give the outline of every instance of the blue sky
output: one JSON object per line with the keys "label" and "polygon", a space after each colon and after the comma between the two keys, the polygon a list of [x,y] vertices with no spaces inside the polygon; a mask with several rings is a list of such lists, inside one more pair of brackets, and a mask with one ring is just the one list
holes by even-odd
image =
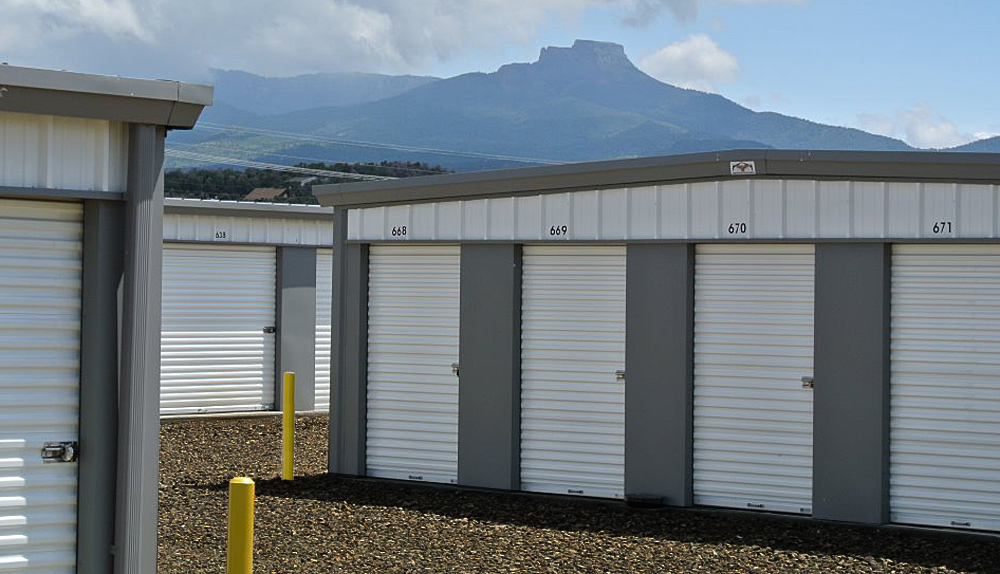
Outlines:
{"label": "blue sky", "polygon": [[984,0],[927,1],[793,0],[292,0],[281,3],[263,0],[0,0],[0,60],[11,64],[137,76],[205,81],[208,67],[241,69],[270,76],[345,70],[449,76],[471,71],[492,71],[504,63],[534,61],[543,45],[568,46],[577,38],[620,42],[634,64],[663,81],[716,92],[758,111],[774,111],[825,123],[856,127],[897,137],[919,147],[945,147],[1000,133],[997,24],[1000,20],[1000,2]]}

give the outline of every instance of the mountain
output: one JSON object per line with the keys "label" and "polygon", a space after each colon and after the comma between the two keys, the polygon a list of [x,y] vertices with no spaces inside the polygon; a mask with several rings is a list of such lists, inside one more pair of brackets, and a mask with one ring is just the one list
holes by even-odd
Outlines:
{"label": "mountain", "polygon": [[1000,136],[974,141],[964,145],[951,148],[946,151],[971,152],[985,152],[1000,153]]}
{"label": "mountain", "polygon": [[225,146],[277,160],[281,155],[356,161],[392,159],[438,163],[455,170],[492,168],[526,164],[515,159],[387,149],[348,143],[375,142],[400,148],[415,147],[552,161],[579,161],[737,148],[770,148],[910,150],[902,141],[849,128],[830,126],[770,112],[757,113],[719,95],[675,87],[650,77],[630,62],[620,44],[579,40],[571,47],[542,48],[538,62],[509,64],[492,73],[472,73],[427,83],[385,98],[349,105],[325,106],[248,119],[238,124],[260,129],[316,136],[317,141],[306,142],[259,134],[191,134],[186,141],[205,153],[220,155]]}
{"label": "mountain", "polygon": [[278,114],[324,106],[346,106],[394,96],[416,87],[439,80],[433,77],[405,75],[399,76],[354,72],[313,74],[274,78],[264,77],[240,71],[214,69],[212,73],[216,106],[222,103],[252,114],[265,115]]}

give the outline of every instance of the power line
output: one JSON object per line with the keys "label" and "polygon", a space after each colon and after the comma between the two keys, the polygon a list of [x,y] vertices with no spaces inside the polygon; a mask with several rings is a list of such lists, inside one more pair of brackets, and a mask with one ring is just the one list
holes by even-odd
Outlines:
{"label": "power line", "polygon": [[282,165],[241,159],[217,156],[169,148],[165,150],[165,155],[172,157],[202,162],[270,170],[311,175],[368,181],[376,181],[398,179],[394,177],[353,173]]}
{"label": "power line", "polygon": [[557,165],[567,163],[556,160],[466,151],[461,151],[401,145],[317,136],[256,128],[228,125],[202,121],[197,124],[195,129],[204,129],[220,131],[242,132],[260,135],[268,135],[316,142],[388,149],[399,151],[421,152],[428,153],[510,161],[522,163]]}

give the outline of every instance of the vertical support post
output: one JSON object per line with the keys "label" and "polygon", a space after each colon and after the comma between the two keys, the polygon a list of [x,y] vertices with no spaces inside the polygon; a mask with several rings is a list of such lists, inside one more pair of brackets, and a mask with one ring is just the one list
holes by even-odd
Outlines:
{"label": "vertical support post", "polygon": [[245,477],[237,477],[230,480],[229,489],[228,533],[226,574],[251,574],[253,569],[254,517],[255,484],[252,479]]}
{"label": "vertical support post", "polygon": [[813,469],[813,517],[822,519],[875,524],[887,522],[889,517],[889,418],[891,245],[887,243],[818,243],[816,249]]}
{"label": "vertical support post", "polygon": [[295,400],[296,374],[292,372],[285,372],[283,379],[283,396],[282,407],[283,411],[282,456],[282,480],[294,480],[294,448],[295,426],[295,412],[296,404]]}
{"label": "vertical support post", "polygon": [[[295,399],[296,409],[300,411],[312,411],[315,407],[315,385],[316,289],[316,249],[312,247],[278,247],[277,252],[277,377],[290,370],[297,374]],[[276,398],[280,402],[285,393],[281,392]],[[283,410],[283,405],[278,403],[277,408]]]}
{"label": "vertical support post", "polygon": [[79,441],[87,455],[79,459],[77,542],[77,573],[82,574],[106,574],[113,571],[113,558],[117,454],[119,334],[119,290],[122,282],[124,215],[123,205],[117,201],[86,200],[84,204],[83,279],[83,300],[81,336],[80,409]]}
{"label": "vertical support post", "polygon": [[626,497],[661,498],[669,505],[688,506],[692,504],[693,456],[693,390],[694,248],[693,244],[634,244],[627,247],[626,387],[625,470]]}
{"label": "vertical support post", "polygon": [[162,126],[131,124],[129,128],[127,192],[126,203],[126,231],[122,242],[125,250],[121,362],[119,405],[116,546],[117,558],[115,568],[116,574],[144,574],[157,571],[157,531],[159,455],[159,400],[162,261],[163,167],[165,130]]}
{"label": "vertical support post", "polygon": [[520,462],[520,346],[522,253],[521,246],[512,244],[463,244],[461,250],[460,327],[459,362],[461,366],[459,389],[458,479],[460,485],[512,490],[519,489]]}
{"label": "vertical support post", "polygon": [[347,244],[347,211],[337,208],[334,219],[333,289],[331,348],[331,388],[328,468],[331,473],[364,475],[366,471],[367,363],[368,244]]}

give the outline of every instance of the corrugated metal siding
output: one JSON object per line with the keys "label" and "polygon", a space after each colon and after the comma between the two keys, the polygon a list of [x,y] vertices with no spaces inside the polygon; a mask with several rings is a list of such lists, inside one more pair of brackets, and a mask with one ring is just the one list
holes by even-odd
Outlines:
{"label": "corrugated metal siding", "polygon": [[37,572],[68,573],[75,572],[77,463],[42,464],[40,454],[43,443],[50,440],[78,440],[81,287],[82,273],[82,207],[78,204],[23,201],[0,199],[0,570],[7,572]]}
{"label": "corrugated metal siding", "polygon": [[161,414],[208,412],[266,410],[274,407],[275,371],[275,333],[264,333],[264,327],[275,326],[275,249],[267,247],[166,244],[164,248],[163,275],[163,309],[161,355]]}
{"label": "corrugated metal siding", "polygon": [[331,332],[332,276],[333,254],[332,249],[317,249],[316,308],[316,315],[315,408],[319,410],[328,410],[330,403],[330,380]]}
{"label": "corrugated metal siding", "polygon": [[386,241],[431,240],[561,241],[572,240],[617,241],[627,239],[782,239],[912,238],[935,239],[1000,237],[1000,189],[997,185],[760,179],[735,179],[723,181],[572,192],[518,197],[388,206],[348,210],[348,237],[352,240]]}
{"label": "corrugated metal siding", "polygon": [[624,381],[617,380],[616,371],[625,369],[626,250],[624,246],[525,246],[523,254],[521,381],[521,489],[528,491],[620,498],[624,495]]}
{"label": "corrugated metal siding", "polygon": [[54,188],[120,192],[125,190],[127,170],[127,131],[124,123],[98,120],[4,112],[0,112],[0,186]]}
{"label": "corrugated metal siding", "polygon": [[890,509],[892,522],[937,526],[1000,530],[1000,245],[896,245],[893,251],[892,292],[890,479]]}
{"label": "corrugated metal siding", "polygon": [[212,243],[247,243],[280,245],[333,246],[333,225],[331,221],[274,217],[248,217],[177,214],[168,213],[164,215],[164,241],[190,241]]}
{"label": "corrugated metal siding", "polygon": [[699,245],[696,250],[695,293],[694,450],[694,496],[695,504],[810,514],[812,498],[812,390],[802,388],[801,377],[813,374],[814,254],[813,245]]}
{"label": "corrugated metal siding", "polygon": [[458,454],[458,402],[459,380],[452,372],[452,364],[459,360],[460,246],[409,246],[372,246],[369,253],[369,306],[367,404],[367,475],[378,477],[452,483],[457,482]]}

